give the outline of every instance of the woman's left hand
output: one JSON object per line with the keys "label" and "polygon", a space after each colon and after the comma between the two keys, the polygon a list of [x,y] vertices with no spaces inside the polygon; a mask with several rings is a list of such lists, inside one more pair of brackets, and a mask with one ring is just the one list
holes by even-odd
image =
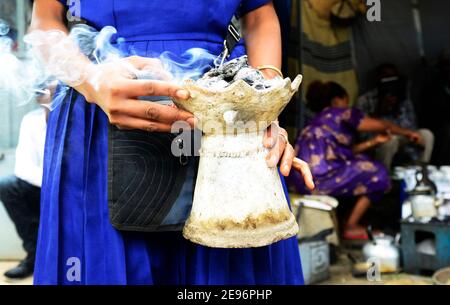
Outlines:
{"label": "woman's left hand", "polygon": [[267,129],[265,133],[263,142],[264,146],[270,150],[266,157],[266,161],[269,167],[273,167],[277,166],[281,158],[280,169],[283,176],[288,176],[292,167],[301,173],[306,185],[310,190],[314,190],[314,184],[311,172],[307,163],[295,157],[294,149],[288,140],[288,136],[286,130],[280,127],[277,122],[273,122]]}

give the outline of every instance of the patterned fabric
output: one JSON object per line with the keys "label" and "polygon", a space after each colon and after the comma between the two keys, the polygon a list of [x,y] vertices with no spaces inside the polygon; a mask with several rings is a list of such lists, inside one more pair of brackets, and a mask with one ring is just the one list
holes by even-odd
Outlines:
{"label": "patterned fabric", "polygon": [[[307,88],[311,82],[316,80],[327,81],[334,81],[342,85],[348,93],[352,105],[357,99],[358,88],[356,74],[354,67],[352,46],[350,40],[351,36],[349,27],[333,27],[329,18],[329,11],[332,5],[340,1],[297,0],[293,0],[292,3],[290,40],[288,58],[288,75],[293,76],[299,73],[301,64],[301,72],[304,77],[303,88]],[[324,13],[325,10],[328,14]]]}
{"label": "patterned fabric", "polygon": [[[402,127],[412,129],[416,129],[417,127],[415,110],[412,101],[408,98],[401,102],[398,116],[384,116],[380,118],[388,120]],[[374,89],[359,97],[356,105],[365,115],[372,116],[376,116],[376,112],[378,105],[378,89]]]}
{"label": "patterned fabric", "polygon": [[[368,195],[374,200],[378,199],[389,187],[390,181],[386,169],[379,163],[373,161],[363,154],[355,155],[352,150],[357,129],[363,117],[363,113],[355,108],[336,108],[328,107],[318,114],[302,132],[296,141],[297,157],[302,159],[308,163],[312,171],[316,187],[314,194],[337,196],[353,196]],[[306,189],[300,175],[296,172],[292,172],[289,178],[290,183],[299,193],[310,193]]]}

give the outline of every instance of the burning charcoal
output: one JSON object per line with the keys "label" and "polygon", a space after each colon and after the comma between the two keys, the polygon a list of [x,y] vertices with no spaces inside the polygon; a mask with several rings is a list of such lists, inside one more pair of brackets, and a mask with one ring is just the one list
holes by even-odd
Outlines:
{"label": "burning charcoal", "polygon": [[237,80],[241,79],[248,83],[248,84],[252,86],[253,84],[262,82],[264,81],[264,77],[260,71],[247,66],[248,67],[243,67],[242,69],[237,72],[233,79],[233,81],[237,81]]}
{"label": "burning charcoal", "polygon": [[222,74],[225,81],[231,82],[233,81],[236,74],[242,69],[249,66],[248,65],[247,60],[247,56],[242,56],[242,57],[234,59],[230,61],[223,65],[222,70]]}
{"label": "burning charcoal", "polygon": [[225,80],[229,82],[231,82],[233,78],[240,69],[244,67],[248,66],[247,60],[247,56],[243,56],[238,58],[237,58],[227,62],[222,65],[222,66],[215,68],[212,69],[204,75],[204,78],[220,77]]}
{"label": "burning charcoal", "polygon": [[[242,80],[257,90],[263,90],[269,88],[273,85],[275,85],[274,80],[266,80],[260,71],[249,66],[247,59],[247,56],[243,56],[224,63],[222,66],[212,69],[203,75],[203,77],[196,81],[199,86],[210,88],[225,88],[231,84],[239,80]],[[276,78],[278,82],[282,78]]]}
{"label": "burning charcoal", "polygon": [[260,90],[266,89],[266,88],[263,84],[259,83],[260,84],[257,84],[253,86],[255,89]]}

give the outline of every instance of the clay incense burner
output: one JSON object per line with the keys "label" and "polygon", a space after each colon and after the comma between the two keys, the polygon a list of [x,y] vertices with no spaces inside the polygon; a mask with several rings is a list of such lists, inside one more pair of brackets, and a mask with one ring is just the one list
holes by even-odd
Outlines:
{"label": "clay incense burner", "polygon": [[289,208],[277,168],[268,168],[265,158],[268,151],[263,145],[263,136],[266,129],[276,119],[298,89],[302,79],[300,74],[292,81],[288,78],[265,82],[250,82],[244,77],[226,84],[220,79],[220,86],[205,86],[207,78],[211,78],[211,74],[198,81],[186,80],[183,85],[190,93],[190,99],[185,101],[174,101],[177,106],[194,114],[200,120],[199,127],[203,133],[200,152],[200,161],[191,214],[185,225],[183,232],[184,237],[196,243],[211,247],[228,248],[260,247],[296,235],[298,228],[295,218]]}

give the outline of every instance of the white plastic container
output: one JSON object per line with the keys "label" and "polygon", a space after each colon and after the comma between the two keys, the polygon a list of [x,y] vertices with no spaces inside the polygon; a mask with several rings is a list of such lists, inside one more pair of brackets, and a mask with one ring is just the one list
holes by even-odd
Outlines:
{"label": "white plastic container", "polygon": [[304,279],[305,284],[308,285],[320,282],[325,280],[329,278],[329,269],[330,265],[329,254],[329,244],[325,241],[313,241],[309,242],[301,242],[299,246],[301,258],[302,268]]}

